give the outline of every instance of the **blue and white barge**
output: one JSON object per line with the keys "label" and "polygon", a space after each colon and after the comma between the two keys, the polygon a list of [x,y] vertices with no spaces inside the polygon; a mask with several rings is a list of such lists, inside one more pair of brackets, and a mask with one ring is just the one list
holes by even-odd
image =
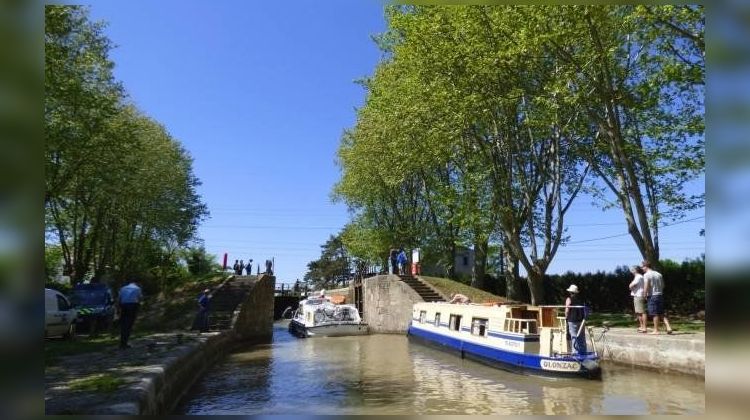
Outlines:
{"label": "blue and white barge", "polygon": [[468,358],[503,369],[526,373],[562,377],[601,378],[601,369],[597,352],[588,350],[594,348],[592,343],[585,349],[572,349],[563,314],[565,306],[536,306],[521,304],[486,305],[478,304],[453,304],[441,302],[423,302],[414,305],[412,318],[408,331],[409,337],[440,348],[458,353],[461,357]]}

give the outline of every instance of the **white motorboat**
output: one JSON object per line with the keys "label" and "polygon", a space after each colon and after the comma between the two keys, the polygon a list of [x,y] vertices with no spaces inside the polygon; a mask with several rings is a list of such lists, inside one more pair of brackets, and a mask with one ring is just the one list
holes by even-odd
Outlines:
{"label": "white motorboat", "polygon": [[334,304],[324,297],[313,297],[301,301],[289,324],[289,333],[301,338],[325,336],[339,336],[364,335],[369,333],[368,325],[362,321],[358,311],[354,305],[346,304]]}

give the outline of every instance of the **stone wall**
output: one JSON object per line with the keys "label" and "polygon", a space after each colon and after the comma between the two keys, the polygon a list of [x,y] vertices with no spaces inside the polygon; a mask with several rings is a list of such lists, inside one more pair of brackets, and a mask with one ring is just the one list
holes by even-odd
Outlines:
{"label": "stone wall", "polygon": [[267,274],[261,274],[254,288],[249,291],[244,301],[235,312],[235,316],[233,324],[233,330],[239,340],[259,342],[271,342],[273,329],[275,277]]}
{"label": "stone wall", "polygon": [[141,383],[141,394],[138,408],[127,414],[138,414],[155,415],[170,414],[196,381],[212,366],[232,351],[236,346],[237,341],[232,332],[226,332],[211,337],[206,341],[196,347],[188,346],[175,352],[172,356],[164,360],[160,366],[154,366],[152,374],[145,377]]}
{"label": "stone wall", "polygon": [[631,329],[612,329],[601,335],[599,328],[594,328],[594,344],[597,351],[602,360],[609,360],[617,363],[641,367],[667,372],[676,372],[705,377],[705,333],[677,333],[673,335],[656,335],[640,334]]}
{"label": "stone wall", "polygon": [[395,275],[380,275],[364,279],[362,284],[364,312],[362,316],[364,321],[369,325],[370,333],[406,333],[411,319],[413,304],[424,301],[417,293]]}

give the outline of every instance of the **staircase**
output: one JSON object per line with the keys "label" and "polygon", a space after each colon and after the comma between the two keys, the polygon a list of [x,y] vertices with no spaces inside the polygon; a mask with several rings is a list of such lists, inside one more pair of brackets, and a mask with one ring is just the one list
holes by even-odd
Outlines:
{"label": "staircase", "polygon": [[226,330],[232,328],[232,319],[235,309],[245,300],[247,293],[253,288],[258,276],[235,276],[215,292],[210,300],[209,323],[210,330]]}
{"label": "staircase", "polygon": [[418,293],[422,299],[426,302],[443,302],[446,300],[437,293],[428,286],[418,279],[411,275],[399,275],[400,279]]}

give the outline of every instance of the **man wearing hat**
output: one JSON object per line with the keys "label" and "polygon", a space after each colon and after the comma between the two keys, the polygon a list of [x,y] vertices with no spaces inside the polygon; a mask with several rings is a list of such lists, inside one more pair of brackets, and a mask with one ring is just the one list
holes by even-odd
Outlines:
{"label": "man wearing hat", "polygon": [[578,287],[572,283],[566,291],[570,294],[565,303],[565,315],[568,327],[568,331],[571,337],[572,352],[576,352],[583,355],[586,351],[585,330],[581,327],[584,320],[585,314],[583,303],[580,298]]}

